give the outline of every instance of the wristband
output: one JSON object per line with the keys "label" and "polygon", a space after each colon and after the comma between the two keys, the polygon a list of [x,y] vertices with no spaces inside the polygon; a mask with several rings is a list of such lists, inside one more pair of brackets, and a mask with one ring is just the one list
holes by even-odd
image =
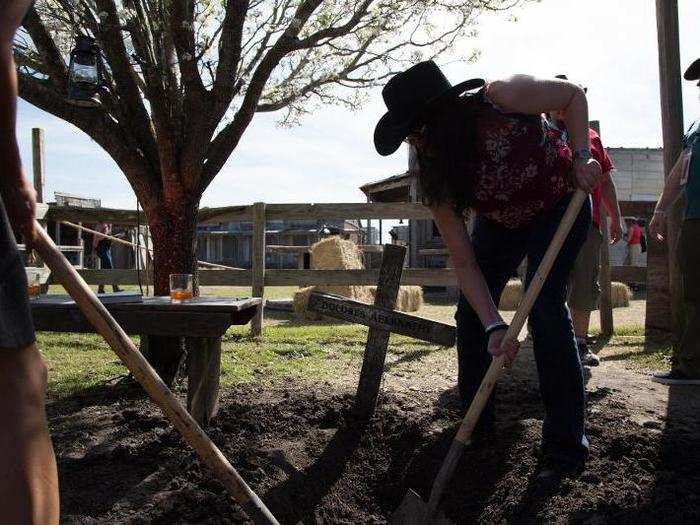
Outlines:
{"label": "wristband", "polygon": [[498,321],[488,325],[485,329],[485,333],[488,339],[493,332],[500,330],[507,330],[508,328],[508,324],[503,321]]}

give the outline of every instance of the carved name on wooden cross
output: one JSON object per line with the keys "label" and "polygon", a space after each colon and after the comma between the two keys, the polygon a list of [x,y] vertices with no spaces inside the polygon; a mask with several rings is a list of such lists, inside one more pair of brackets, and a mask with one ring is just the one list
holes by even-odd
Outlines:
{"label": "carved name on wooden cross", "polygon": [[378,396],[390,334],[393,332],[444,346],[453,346],[455,339],[455,330],[454,326],[399,312],[394,310],[405,258],[406,249],[402,246],[388,244],[384,246],[383,255],[374,306],[337,295],[315,292],[310,295],[308,306],[309,310],[331,317],[369,326],[369,330],[356,398],[355,411],[360,418],[368,419],[373,414]]}

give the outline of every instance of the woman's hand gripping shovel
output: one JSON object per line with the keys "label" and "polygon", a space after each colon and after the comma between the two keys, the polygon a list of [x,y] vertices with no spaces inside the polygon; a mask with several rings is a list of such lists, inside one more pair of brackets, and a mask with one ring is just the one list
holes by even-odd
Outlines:
{"label": "woman's hand gripping shovel", "polygon": [[[409,489],[397,511],[392,516],[391,523],[397,525],[451,524],[443,515],[435,514],[446,485],[452,477],[461,458],[465,447],[470,441],[472,433],[492,391],[506,364],[506,355],[494,357],[461,424],[433,485],[428,503],[425,503],[417,493]],[[504,342],[517,338],[533,306],[567,236],[583,204],[588,197],[587,193],[579,189],[575,193],[547,250],[525,294],[503,339]]]}

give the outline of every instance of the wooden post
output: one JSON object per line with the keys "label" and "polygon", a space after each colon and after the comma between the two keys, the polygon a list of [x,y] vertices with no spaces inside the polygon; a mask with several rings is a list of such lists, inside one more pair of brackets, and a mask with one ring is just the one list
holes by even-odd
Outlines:
{"label": "wooden post", "polygon": [[[680,206],[675,206],[669,215],[666,247],[654,242],[649,243],[647,263],[647,295],[645,333],[648,340],[666,340],[670,334],[677,341],[682,329],[682,315],[679,271],[676,256],[676,246],[681,217]],[[680,59],[679,53],[678,5],[676,0],[656,0],[656,8],[659,66],[661,108],[663,139],[664,173],[666,179],[682,149],[683,120]]]}
{"label": "wooden post", "polygon": [[609,245],[610,247],[610,233],[607,209],[601,204],[600,209],[600,222],[602,238],[602,242],[600,250],[600,262],[599,281],[601,292],[599,308],[601,332],[602,336],[611,336],[614,332],[614,326],[612,300],[612,290]]}
{"label": "wooden post", "polygon": [[[419,221],[416,219],[409,219],[409,226],[408,230],[409,238],[409,266],[412,268],[418,267],[417,261],[418,253],[418,231]],[[411,183],[410,188],[410,202],[414,203],[418,202],[417,191],[417,179],[414,178]]]}
{"label": "wooden post", "polygon": [[[357,416],[365,420],[370,418],[374,412],[382,378],[388,342],[391,332],[384,329],[370,327],[357,391],[355,410]],[[384,248],[374,305],[393,310],[396,302],[405,258],[405,248],[401,246],[388,244]]]}
{"label": "wooden post", "polygon": [[[614,326],[612,300],[612,290],[610,260],[610,234],[607,210],[601,201],[600,208],[600,224],[602,239],[599,256],[600,260],[599,283],[601,290],[599,309],[601,330],[602,336],[611,336],[614,332]],[[600,136],[600,122],[596,120],[589,122],[589,126],[597,132]]]}
{"label": "wooden post", "polygon": [[37,194],[37,203],[44,203],[45,168],[44,147],[44,133],[42,128],[32,128],[32,135],[33,169],[33,175],[34,187]]}
{"label": "wooden post", "polygon": [[264,312],[264,292],[266,239],[265,238],[266,225],[265,214],[265,203],[259,202],[253,205],[253,214],[252,261],[252,293],[253,297],[259,297],[263,300],[259,306],[256,314],[251,322],[252,336],[258,336],[262,335],[262,328]]}

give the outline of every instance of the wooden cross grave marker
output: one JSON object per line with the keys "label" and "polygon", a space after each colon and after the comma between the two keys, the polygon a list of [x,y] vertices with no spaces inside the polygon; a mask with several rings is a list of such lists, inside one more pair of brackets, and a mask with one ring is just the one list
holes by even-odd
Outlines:
{"label": "wooden cross grave marker", "polygon": [[408,314],[394,310],[398,293],[406,251],[405,247],[388,243],[384,248],[374,305],[353,300],[339,295],[315,292],[309,296],[308,309],[322,315],[369,326],[369,330],[355,403],[355,415],[368,420],[374,412],[381,382],[390,334],[393,332],[443,346],[453,346],[455,341],[455,326]]}

